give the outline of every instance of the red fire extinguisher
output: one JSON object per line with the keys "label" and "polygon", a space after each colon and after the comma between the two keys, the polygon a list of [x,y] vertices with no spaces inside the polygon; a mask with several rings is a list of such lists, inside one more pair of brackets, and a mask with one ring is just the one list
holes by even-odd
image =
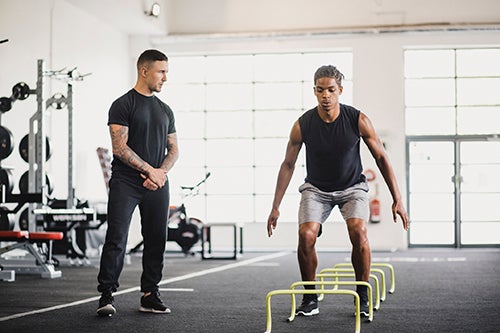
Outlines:
{"label": "red fire extinguisher", "polygon": [[374,196],[371,200],[369,205],[370,215],[370,222],[373,223],[377,223],[381,222],[380,209],[380,201],[378,198],[378,184],[375,184],[375,194]]}

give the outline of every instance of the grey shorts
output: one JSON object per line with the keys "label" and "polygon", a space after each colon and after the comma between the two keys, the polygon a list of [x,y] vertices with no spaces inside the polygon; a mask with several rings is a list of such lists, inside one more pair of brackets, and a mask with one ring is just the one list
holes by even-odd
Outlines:
{"label": "grey shorts", "polygon": [[369,217],[368,183],[364,182],[360,182],[342,191],[324,192],[309,183],[305,183],[298,188],[301,195],[298,218],[299,218],[299,224],[307,222],[315,222],[324,223],[337,204],[345,221],[351,218],[359,218],[367,221]]}

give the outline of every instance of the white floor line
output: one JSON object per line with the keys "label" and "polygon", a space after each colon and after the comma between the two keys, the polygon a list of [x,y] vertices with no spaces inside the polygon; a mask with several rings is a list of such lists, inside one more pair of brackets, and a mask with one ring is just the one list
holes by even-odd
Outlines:
{"label": "white floor line", "polygon": [[[210,274],[232,269],[238,267],[250,265],[254,263],[276,258],[290,254],[293,252],[279,252],[268,255],[261,256],[254,258],[237,262],[201,271],[188,274],[181,276],[163,280],[158,285],[162,285],[185,280]],[[3,317],[0,317],[0,322],[23,317],[57,310],[65,308],[79,305],[99,300],[100,296],[93,297],[77,301],[36,310],[15,314]],[[137,291],[140,291],[140,287],[137,286],[113,293],[113,295],[119,295]]]}
{"label": "white floor line", "polygon": [[255,267],[279,267],[280,265],[279,263],[275,262],[262,262],[260,263],[255,263],[250,265],[250,266]]}
{"label": "white floor line", "polygon": [[[372,263],[375,262],[411,262],[409,263],[417,262],[421,262],[426,263],[433,262],[437,263],[446,262],[462,262],[467,261],[467,257],[382,257],[372,257]],[[344,257],[346,262],[350,262],[352,258],[348,257]]]}
{"label": "white floor line", "polygon": [[159,288],[159,291],[162,292],[192,292],[195,290],[192,288]]}

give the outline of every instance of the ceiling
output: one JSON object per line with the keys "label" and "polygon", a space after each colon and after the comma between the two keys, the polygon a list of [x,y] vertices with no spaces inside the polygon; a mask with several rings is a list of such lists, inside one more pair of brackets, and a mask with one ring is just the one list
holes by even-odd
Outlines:
{"label": "ceiling", "polygon": [[[132,35],[140,35],[163,36],[167,35],[167,28],[165,8],[167,7],[167,1],[163,0],[64,0],[67,2],[89,14],[98,18],[106,22],[125,33]],[[146,14],[151,8],[152,4],[156,2],[160,3],[162,8],[159,17],[153,17]]]}
{"label": "ceiling", "polygon": [[[418,0],[257,0],[81,0],[65,0],[65,1],[131,35],[166,36],[170,35],[229,34],[310,31],[324,31],[391,28],[419,29],[423,27],[439,28],[446,27],[482,27],[500,29],[500,0]],[[158,19],[144,14],[155,1],[163,7]]]}

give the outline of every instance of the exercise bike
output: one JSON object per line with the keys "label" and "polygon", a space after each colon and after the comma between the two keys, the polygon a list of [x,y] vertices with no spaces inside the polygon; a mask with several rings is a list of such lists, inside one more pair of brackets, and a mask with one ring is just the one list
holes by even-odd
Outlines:
{"label": "exercise bike", "polygon": [[[195,185],[190,187],[186,186],[181,186],[181,196],[182,202],[180,206],[170,206],[167,233],[167,241],[174,241],[181,247],[182,251],[185,255],[194,255],[195,253],[191,251],[192,247],[201,240],[201,235],[204,223],[200,219],[193,217],[189,217],[186,212],[186,208],[183,200],[188,197],[193,197],[199,194],[199,187],[211,176],[209,171],[202,180]],[[130,253],[135,253],[139,251],[143,244],[143,240],[128,252]]]}

